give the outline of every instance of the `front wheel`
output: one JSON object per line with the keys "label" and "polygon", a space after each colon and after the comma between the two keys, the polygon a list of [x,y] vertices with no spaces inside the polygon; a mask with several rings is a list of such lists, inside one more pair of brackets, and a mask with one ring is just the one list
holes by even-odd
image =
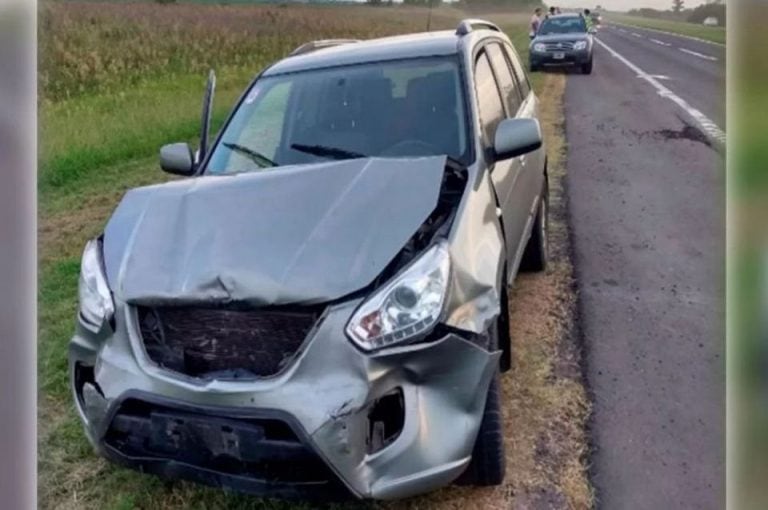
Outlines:
{"label": "front wheel", "polygon": [[532,72],[536,72],[539,70],[539,66],[536,65],[532,63],[530,63],[529,67],[529,71]]}
{"label": "front wheel", "polygon": [[548,258],[548,196],[546,180],[541,194],[536,217],[532,229],[531,235],[525,248],[520,265],[520,270],[537,272],[546,270]]}
{"label": "front wheel", "polygon": [[[506,468],[506,460],[504,446],[504,434],[501,410],[501,399],[500,376],[498,368],[489,386],[483,417],[475,444],[472,452],[472,456],[467,468],[456,482],[461,485],[490,486],[500,485],[503,481]],[[497,320],[489,331],[490,340],[489,347],[492,351],[498,349],[499,337],[498,329],[499,325]]]}
{"label": "front wheel", "polygon": [[591,58],[590,61],[586,64],[582,64],[581,69],[583,74],[592,74],[593,62]]}

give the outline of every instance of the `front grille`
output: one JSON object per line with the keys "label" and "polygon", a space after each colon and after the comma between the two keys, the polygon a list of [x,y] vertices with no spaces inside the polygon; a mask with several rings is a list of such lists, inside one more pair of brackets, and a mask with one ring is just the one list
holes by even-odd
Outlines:
{"label": "front grille", "polygon": [[240,378],[273,376],[280,372],[291,362],[320,315],[318,310],[250,309],[185,307],[138,307],[138,322],[145,349],[150,359],[163,368],[194,377]]}
{"label": "front grille", "polygon": [[575,42],[564,41],[566,42],[557,42],[545,43],[545,50],[549,52],[564,51],[572,50]]}

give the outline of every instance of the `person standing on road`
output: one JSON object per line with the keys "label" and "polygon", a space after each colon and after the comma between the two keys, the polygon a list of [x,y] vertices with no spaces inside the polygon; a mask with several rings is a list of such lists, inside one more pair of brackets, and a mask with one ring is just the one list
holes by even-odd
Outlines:
{"label": "person standing on road", "polygon": [[542,10],[539,6],[535,10],[530,22],[530,38],[533,39],[537,32],[542,20],[541,18]]}
{"label": "person standing on road", "polygon": [[554,6],[550,6],[552,7],[549,7],[549,11],[547,17],[552,16],[554,16],[556,13],[556,9]]}
{"label": "person standing on road", "polygon": [[592,27],[592,19],[591,14],[589,9],[584,9],[583,14],[587,29],[588,32]]}

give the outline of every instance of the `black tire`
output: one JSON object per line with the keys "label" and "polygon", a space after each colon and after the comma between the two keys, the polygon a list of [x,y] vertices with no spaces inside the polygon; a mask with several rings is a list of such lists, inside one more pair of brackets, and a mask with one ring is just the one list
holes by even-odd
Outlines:
{"label": "black tire", "polygon": [[591,60],[586,64],[581,65],[581,70],[583,74],[590,74],[592,73],[593,65],[593,61]]}
{"label": "black tire", "polygon": [[539,70],[539,66],[534,65],[532,62],[529,66],[529,72],[536,72]]}
{"label": "black tire", "polygon": [[506,266],[503,275],[501,302],[501,312],[498,323],[498,328],[499,334],[497,338],[500,343],[498,348],[503,351],[499,363],[499,371],[503,374],[510,370],[512,365],[512,348],[510,334],[509,311]]}
{"label": "black tire", "polygon": [[[506,467],[503,424],[501,412],[501,395],[499,370],[497,369],[489,386],[483,417],[468,467],[456,482],[461,485],[490,486],[500,485],[503,481]],[[492,328],[490,334],[490,349],[495,350],[498,346],[498,321]]]}
{"label": "black tire", "polygon": [[540,198],[539,205],[532,229],[531,234],[522,257],[520,265],[520,270],[530,272],[536,272],[545,271],[547,266],[548,252],[548,200],[547,185],[545,180],[545,188],[542,192]]}

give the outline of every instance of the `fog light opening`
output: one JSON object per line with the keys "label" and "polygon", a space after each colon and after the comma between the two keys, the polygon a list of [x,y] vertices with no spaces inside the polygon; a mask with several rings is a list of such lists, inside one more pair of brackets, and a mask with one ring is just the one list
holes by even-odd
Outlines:
{"label": "fog light opening", "polygon": [[74,369],[74,385],[77,404],[81,413],[88,422],[95,426],[99,425],[107,413],[108,402],[105,398],[102,390],[95,380],[95,372],[93,366],[76,363]]}
{"label": "fog light opening", "polygon": [[389,445],[397,439],[403,429],[405,418],[404,399],[402,389],[398,388],[374,401],[369,409],[368,418],[368,429],[367,446],[368,454],[376,453]]}
{"label": "fog light opening", "polygon": [[93,366],[85,365],[79,362],[76,362],[74,370],[74,384],[76,391],[77,398],[81,408],[85,408],[85,403],[83,393],[85,384],[89,384],[92,386],[103,396],[103,392],[95,380],[95,372]]}

